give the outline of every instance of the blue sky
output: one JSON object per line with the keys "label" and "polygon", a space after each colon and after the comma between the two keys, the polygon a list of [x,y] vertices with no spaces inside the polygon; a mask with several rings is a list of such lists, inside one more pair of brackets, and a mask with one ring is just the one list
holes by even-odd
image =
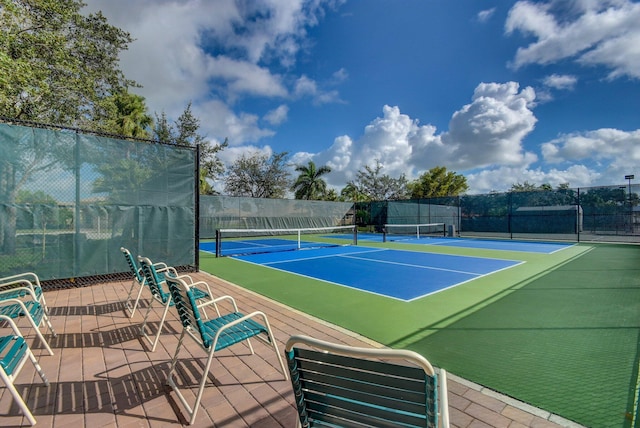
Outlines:
{"label": "blue sky", "polygon": [[132,91],[144,96],[150,109],[175,119],[191,101],[203,134],[216,143],[228,138],[230,146],[219,155],[228,164],[242,154],[288,152],[293,165],[310,161],[333,168],[326,181],[339,191],[361,169],[380,160],[385,174],[413,179],[436,165],[466,176],[471,193],[508,190],[514,183],[584,186],[626,184],[625,174],[640,176],[640,3],[627,0],[550,0],[546,1],[466,0],[248,0],[244,1],[86,0],[86,12],[102,11],[111,23],[131,33],[135,40],[121,58],[123,72],[143,86]]}

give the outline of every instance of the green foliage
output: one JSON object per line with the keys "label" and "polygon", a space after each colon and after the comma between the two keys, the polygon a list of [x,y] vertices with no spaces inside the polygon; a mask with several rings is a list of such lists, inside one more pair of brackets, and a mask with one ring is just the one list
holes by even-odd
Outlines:
{"label": "green foliage", "polygon": [[327,192],[327,185],[322,176],[331,172],[331,168],[327,166],[324,166],[317,168],[313,161],[309,161],[307,165],[298,165],[294,170],[300,173],[300,174],[290,189],[295,192],[295,199],[316,200],[323,200]]}
{"label": "green foliage", "polygon": [[457,196],[465,192],[468,188],[466,177],[447,170],[445,166],[437,166],[422,174],[419,178],[408,185],[409,192],[412,199],[430,198],[434,197],[453,196]]}
{"label": "green foliage", "polygon": [[123,136],[144,139],[149,139],[149,130],[153,123],[153,118],[147,114],[147,108],[144,97],[138,95],[132,94],[127,91],[121,91],[113,96],[112,100],[116,109],[114,116],[109,122],[109,132]]}
{"label": "green foliage", "polygon": [[118,67],[118,58],[121,51],[126,50],[132,39],[128,33],[108,24],[106,18],[100,13],[84,16],[79,13],[84,4],[77,0],[0,0],[0,115],[26,120],[104,130],[107,118],[113,110],[113,104],[108,96],[136,84],[126,79]]}
{"label": "green foliage", "polygon": [[276,153],[270,156],[256,152],[250,155],[246,154],[241,155],[229,168],[225,181],[225,193],[231,196],[244,196],[260,198],[283,198],[289,186],[289,173],[286,168],[288,152]]}
{"label": "green foliage", "polygon": [[356,173],[356,180],[347,184],[349,188],[347,192],[361,200],[367,201],[394,200],[405,199],[407,195],[407,180],[404,174],[397,178],[393,178],[386,174],[381,173],[383,167],[378,159],[374,167],[367,165]]}

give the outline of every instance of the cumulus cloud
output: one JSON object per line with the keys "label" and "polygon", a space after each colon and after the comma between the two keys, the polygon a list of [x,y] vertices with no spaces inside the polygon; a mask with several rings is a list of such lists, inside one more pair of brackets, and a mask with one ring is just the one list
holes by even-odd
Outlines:
{"label": "cumulus cloud", "polygon": [[609,164],[609,168],[635,169],[640,162],[640,130],[628,132],[620,130],[606,128],[586,132],[563,135],[558,138],[543,144],[541,150],[546,161],[552,163],[573,162],[591,159]]}
{"label": "cumulus cloud", "polygon": [[515,82],[501,83],[483,83],[476,88],[471,103],[454,113],[447,131],[439,133],[434,125],[421,125],[418,120],[403,114],[398,106],[384,106],[381,117],[374,118],[364,129],[363,135],[355,140],[348,136],[339,136],[328,150],[314,155],[314,161],[332,166],[331,183],[337,185],[353,178],[353,174],[367,165],[372,165],[379,160],[383,168],[383,173],[396,177],[404,174],[411,180],[432,167],[444,165],[451,169],[466,170],[494,165],[527,166],[537,160],[537,155],[523,150],[522,139],[533,130],[536,119],[529,107],[536,97],[531,87],[520,90]]}
{"label": "cumulus cloud", "polygon": [[601,177],[601,174],[591,169],[584,165],[573,165],[565,169],[552,169],[548,171],[544,171],[539,168],[532,169],[515,167],[501,167],[483,170],[475,173],[466,174],[467,181],[470,187],[472,194],[487,193],[495,191],[502,192],[510,189],[513,184],[527,182],[539,185],[544,183],[549,184],[555,188],[562,184],[568,183],[573,187],[577,187],[590,186]]}
{"label": "cumulus cloud", "polygon": [[[550,64],[566,59],[571,59],[582,65],[606,67],[610,69],[609,78],[625,77],[640,78],[640,24],[640,3],[635,3],[628,0],[604,0],[573,2],[569,5],[560,2],[541,2],[519,1],[510,10],[505,26],[505,31],[508,35],[518,31],[537,40],[526,47],[519,48],[512,65],[517,68],[532,64]],[[573,13],[566,15],[569,6],[574,6]]]}
{"label": "cumulus cloud", "polygon": [[449,125],[449,132],[443,135],[444,144],[453,148],[452,165],[462,169],[466,169],[496,165],[528,165],[536,160],[535,154],[523,150],[522,139],[533,130],[537,120],[530,108],[535,99],[535,91],[529,86],[520,91],[517,82],[501,83],[481,83],[475,90],[472,103],[465,106],[454,114]]}
{"label": "cumulus cloud", "polygon": [[[256,115],[245,113],[236,114],[224,103],[218,100],[212,100],[192,106],[194,115],[200,119],[202,126],[205,130],[204,135],[215,142],[220,142],[227,138],[230,146],[240,146],[244,144],[256,142],[262,138],[273,136],[276,133],[270,129],[261,128],[259,125],[259,117]],[[206,134],[206,129],[224,129],[225,131],[221,136]]]}
{"label": "cumulus cloud", "polygon": [[[239,2],[231,0],[209,1],[187,0],[179,2],[167,0],[140,0],[133,2],[122,0],[87,0],[86,13],[102,11],[110,23],[130,33],[135,40],[121,56],[121,67],[127,77],[141,83],[143,87],[132,90],[144,96],[151,111],[163,111],[170,117],[176,118],[189,102],[201,111],[212,98],[218,103],[216,113],[227,113],[226,117],[207,120],[201,116],[204,132],[219,137],[235,135],[241,141],[254,141],[258,135],[271,135],[270,130],[258,129],[252,114],[234,113],[230,107],[244,97],[258,97],[277,101],[291,99],[300,90],[316,104],[340,102],[339,94],[336,89],[327,90],[309,77],[297,86],[294,82],[301,77],[286,74],[299,54],[306,48],[309,28],[318,25],[325,9],[340,5],[342,0],[293,0],[274,2],[266,0]],[[328,79],[334,84],[347,76],[346,71],[340,70]],[[249,135],[241,136],[236,134],[239,128],[249,129]],[[220,103],[226,104],[228,108],[220,108]],[[280,74],[271,70],[280,69]]]}

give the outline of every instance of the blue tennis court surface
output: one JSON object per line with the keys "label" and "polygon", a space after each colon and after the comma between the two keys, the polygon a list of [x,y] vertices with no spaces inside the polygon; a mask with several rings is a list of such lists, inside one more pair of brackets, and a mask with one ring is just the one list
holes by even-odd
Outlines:
{"label": "blue tennis court surface", "polygon": [[[551,254],[574,245],[570,244],[557,242],[535,241],[504,240],[444,237],[431,237],[417,238],[405,237],[407,238],[395,240],[395,242],[407,244],[432,245],[467,248],[497,250]],[[358,239],[363,241],[378,242],[382,242],[382,238],[381,234],[363,233],[358,235]]]}
{"label": "blue tennis court surface", "polygon": [[405,301],[414,300],[489,274],[518,265],[520,261],[450,255],[356,246],[338,247],[258,254],[233,257],[236,259],[277,269]]}

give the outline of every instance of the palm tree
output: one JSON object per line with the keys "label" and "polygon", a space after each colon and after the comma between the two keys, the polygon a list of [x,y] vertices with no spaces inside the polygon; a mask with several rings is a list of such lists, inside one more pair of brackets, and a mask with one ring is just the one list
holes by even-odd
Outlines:
{"label": "palm tree", "polygon": [[327,166],[323,166],[318,169],[313,161],[309,161],[306,166],[302,165],[297,166],[295,169],[300,174],[291,188],[295,193],[295,199],[315,200],[319,200],[323,198],[327,190],[327,185],[323,178],[320,178],[325,174],[331,172],[331,168]]}

